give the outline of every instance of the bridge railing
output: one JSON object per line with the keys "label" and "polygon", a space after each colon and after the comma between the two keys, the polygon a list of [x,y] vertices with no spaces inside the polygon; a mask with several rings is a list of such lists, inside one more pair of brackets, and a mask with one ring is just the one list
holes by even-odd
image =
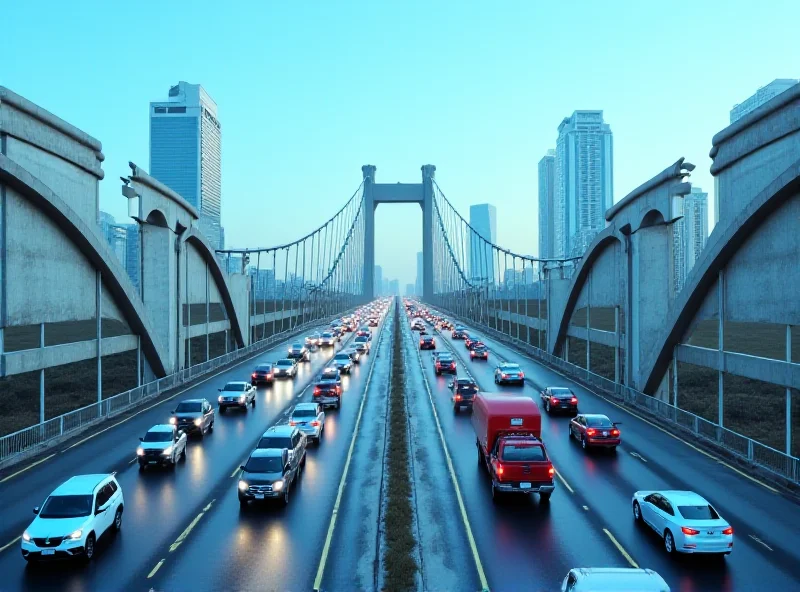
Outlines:
{"label": "bridge railing", "polygon": [[[499,341],[523,351],[531,357],[555,369],[590,388],[612,397],[627,406],[643,410],[665,422],[688,432],[700,439],[724,450],[735,457],[773,473],[795,484],[800,486],[800,459],[768,446],[664,401],[608,379],[529,344],[523,340],[514,337],[485,325],[481,325],[481,330]],[[473,324],[475,320],[459,316],[448,311],[449,315],[467,324]]]}
{"label": "bridge railing", "polygon": [[50,419],[44,422],[4,436],[0,437],[0,468],[16,463],[68,438],[76,435],[93,425],[126,412],[150,400],[157,398],[160,394],[190,382],[199,377],[260,352],[279,342],[301,333],[311,327],[327,323],[340,315],[309,321],[273,335],[248,346],[184,369],[180,371],[102,400],[87,406]]}

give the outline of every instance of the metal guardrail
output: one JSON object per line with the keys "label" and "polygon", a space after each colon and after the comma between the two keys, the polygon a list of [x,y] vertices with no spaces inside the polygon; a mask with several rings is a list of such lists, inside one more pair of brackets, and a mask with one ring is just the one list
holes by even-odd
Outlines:
{"label": "metal guardrail", "polygon": [[[664,401],[608,379],[564,360],[514,337],[484,325],[479,325],[481,330],[498,340],[523,351],[530,356],[582,383],[587,386],[612,397],[628,406],[644,410],[738,457],[788,480],[800,486],[800,459],[758,442]],[[447,311],[450,316],[467,324],[475,325],[475,321]]]}
{"label": "metal guardrail", "polygon": [[190,382],[199,377],[268,348],[276,343],[287,339],[311,327],[327,323],[340,315],[310,321],[219,357],[184,369],[180,371],[84,407],[50,419],[44,422],[4,436],[0,437],[0,468],[26,457],[35,454],[54,442],[79,433],[90,426],[118,415],[157,397],[166,391]]}

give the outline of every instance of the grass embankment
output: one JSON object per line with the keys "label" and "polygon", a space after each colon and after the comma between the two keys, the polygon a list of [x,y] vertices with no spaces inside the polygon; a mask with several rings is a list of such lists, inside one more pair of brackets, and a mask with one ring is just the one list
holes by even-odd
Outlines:
{"label": "grass embankment", "polygon": [[385,545],[384,555],[385,577],[384,590],[392,592],[415,589],[418,566],[412,554],[416,543],[413,532],[414,515],[411,500],[411,485],[413,477],[410,472],[408,442],[408,421],[406,403],[405,369],[402,342],[402,331],[399,313],[399,306],[395,306],[394,335],[389,404],[389,439],[387,455],[388,480],[386,489],[387,499],[384,521]]}

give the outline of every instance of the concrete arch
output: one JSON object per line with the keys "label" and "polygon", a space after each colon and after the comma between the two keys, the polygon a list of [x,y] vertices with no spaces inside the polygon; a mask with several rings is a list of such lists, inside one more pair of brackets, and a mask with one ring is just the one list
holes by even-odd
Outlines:
{"label": "concrete arch", "polygon": [[192,228],[181,234],[181,240],[185,243],[190,244],[196,248],[198,252],[206,263],[220,293],[234,336],[239,347],[245,347],[245,343],[242,331],[242,326],[238,318],[229,289],[214,252],[204,236],[196,228]]}
{"label": "concrete arch", "polygon": [[21,166],[4,155],[0,154],[0,180],[26,198],[56,224],[97,270],[101,272],[104,281],[114,300],[134,333],[140,336],[142,350],[154,374],[159,377],[166,375],[166,351],[161,343],[154,338],[155,333],[145,314],[144,308],[128,276],[108,246],[97,233],[85,225],[72,208],[43,183]]}
{"label": "concrete arch", "polygon": [[739,250],[746,248],[748,239],[770,215],[774,212],[788,199],[800,192],[800,160],[798,160],[774,180],[751,201],[714,240],[707,245],[672,310],[664,333],[658,341],[644,367],[648,369],[642,391],[648,394],[655,393],[671,361],[674,347],[680,342],[717,278],[719,273]]}
{"label": "concrete arch", "polygon": [[565,305],[559,324],[555,342],[552,350],[553,355],[560,355],[561,350],[565,339],[571,318],[583,288],[595,263],[605,250],[617,242],[624,244],[624,240],[613,226],[609,226],[596,236],[574,273]]}
{"label": "concrete arch", "polygon": [[165,228],[169,228],[166,216],[160,209],[154,209],[149,212],[145,219],[148,224]]}

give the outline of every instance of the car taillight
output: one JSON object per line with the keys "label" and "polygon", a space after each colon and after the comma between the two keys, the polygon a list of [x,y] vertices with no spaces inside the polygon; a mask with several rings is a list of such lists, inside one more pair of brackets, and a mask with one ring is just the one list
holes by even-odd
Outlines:
{"label": "car taillight", "polygon": [[611,430],[611,435],[614,436],[618,436],[620,435],[620,431],[618,429],[615,429]]}
{"label": "car taillight", "polygon": [[455,368],[456,366],[455,362],[451,363],[450,366],[451,368]]}
{"label": "car taillight", "polygon": [[524,373],[522,372],[519,373],[519,378],[522,379],[524,379]]}
{"label": "car taillight", "polygon": [[556,405],[560,404],[559,403],[559,401],[557,397],[551,397],[551,404]]}
{"label": "car taillight", "polygon": [[496,469],[496,474],[499,476],[503,475],[504,471],[502,464],[498,463],[497,462]]}
{"label": "car taillight", "polygon": [[701,531],[686,527],[681,527],[681,531],[686,535],[690,535],[690,536],[699,534],[699,532]]}
{"label": "car taillight", "polygon": [[576,397],[572,397],[571,399],[571,403],[573,404],[577,404],[578,402],[577,398]]}
{"label": "car taillight", "polygon": [[733,526],[729,526],[729,527],[722,531],[722,534],[733,534]]}
{"label": "car taillight", "polygon": [[311,426],[316,427],[318,427],[320,424],[320,422],[315,420],[311,422]]}
{"label": "car taillight", "polygon": [[252,376],[252,378],[256,378],[257,374],[256,376],[256,373],[253,373]]}
{"label": "car taillight", "polygon": [[292,419],[289,423],[290,426],[295,426],[297,425],[295,421],[293,420]]}
{"label": "car taillight", "polygon": [[321,389],[319,387],[315,387],[314,390],[314,394],[317,395],[321,393]]}
{"label": "car taillight", "polygon": [[596,430],[592,428],[590,428],[586,430],[586,434],[589,436],[593,436],[596,434]]}
{"label": "car taillight", "polygon": [[454,398],[456,402],[457,401],[461,401],[462,400],[462,396],[460,394],[456,394]]}
{"label": "car taillight", "polygon": [[508,375],[504,373],[501,375],[504,379],[508,378]]}
{"label": "car taillight", "polygon": [[423,345],[424,341],[425,340],[420,340],[420,345]]}
{"label": "car taillight", "polygon": [[555,473],[555,471],[554,467],[551,466],[548,470],[548,473],[551,478],[554,477]]}

